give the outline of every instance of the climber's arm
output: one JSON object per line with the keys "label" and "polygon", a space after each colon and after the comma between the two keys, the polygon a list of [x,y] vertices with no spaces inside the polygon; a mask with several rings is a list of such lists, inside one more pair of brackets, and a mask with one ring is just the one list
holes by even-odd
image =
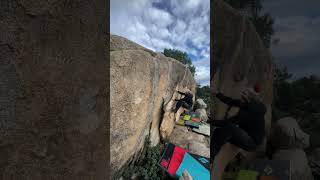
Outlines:
{"label": "climber's arm", "polygon": [[225,96],[221,93],[217,93],[216,96],[219,100],[226,104],[230,106],[242,107],[244,106],[244,102],[243,104],[239,99],[233,99],[229,97]]}
{"label": "climber's arm", "polygon": [[182,95],[187,95],[185,93],[178,91],[177,92]]}

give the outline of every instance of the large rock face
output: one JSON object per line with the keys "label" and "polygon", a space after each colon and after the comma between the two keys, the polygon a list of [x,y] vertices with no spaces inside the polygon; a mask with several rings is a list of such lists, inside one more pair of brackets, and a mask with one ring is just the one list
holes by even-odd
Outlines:
{"label": "large rock face", "polygon": [[[215,50],[213,53],[214,60],[212,65],[214,74],[213,83],[213,88],[224,93],[226,95],[235,98],[239,98],[244,88],[249,87],[253,87],[255,83],[260,83],[262,90],[261,97],[268,110],[266,117],[267,130],[270,128],[271,118],[271,106],[273,94],[273,68],[271,54],[264,46],[252,23],[229,6],[219,0],[218,0],[213,3],[214,21],[213,27],[214,29],[214,34],[213,39]],[[226,105],[217,100],[216,100],[214,104],[215,119],[222,119],[224,116],[227,109]],[[236,114],[238,109],[234,108],[229,112],[229,116]]]}
{"label": "large rock face", "polygon": [[196,154],[206,157],[210,158],[210,146],[209,137],[207,137],[201,134],[196,133],[184,126],[176,125],[178,126],[175,126],[173,131],[171,135],[167,138],[169,142],[186,149],[189,149],[190,152]]}
{"label": "large rock face", "polygon": [[[214,48],[212,52],[213,62],[211,65],[212,87],[216,90],[223,92],[226,95],[235,98],[239,98],[242,90],[247,87],[252,87],[256,83],[260,83],[262,90],[262,99],[268,110],[266,114],[266,128],[269,133],[271,118],[271,106],[273,94],[273,79],[272,60],[270,52],[264,46],[252,23],[238,12],[220,0],[217,0],[212,3],[211,13],[212,11],[213,23],[211,27],[214,33],[211,38]],[[218,100],[215,100],[213,110],[215,119],[223,119],[226,111],[227,111],[227,106]],[[232,116],[236,114],[238,110],[237,108],[232,108],[228,116]],[[224,157],[233,156],[238,151],[225,151],[232,153],[229,155],[223,155]]]}
{"label": "large rock face", "polygon": [[103,180],[108,178],[107,163],[107,144],[108,140],[106,123],[107,117],[107,105],[109,101],[107,97],[108,68],[106,58],[107,47],[105,42],[106,36],[103,31],[107,20],[105,13],[106,1],[83,1],[73,0],[67,1],[17,0],[1,1],[0,10],[0,110],[0,160],[0,179],[30,179],[37,180],[50,179],[55,180],[68,179],[72,180],[87,179]]}
{"label": "large rock face", "polygon": [[155,53],[122,37],[112,35],[110,39],[111,73],[111,90],[110,94],[111,100],[111,162],[113,177],[117,177],[117,172],[129,162],[137,157],[144,144],[145,138],[150,134],[151,143],[155,145],[159,143],[160,137],[159,129],[161,121],[165,121],[169,129],[173,129],[175,119],[175,115],[170,112],[174,105],[174,99],[179,96],[176,90],[182,90],[188,88],[195,92],[196,85],[191,73],[184,65],[177,61],[160,54]]}
{"label": "large rock face", "polygon": [[281,150],[275,153],[272,158],[276,160],[290,160],[291,178],[293,180],[312,180],[314,179],[310,168],[306,154],[303,150],[299,149],[289,149],[285,150]]}
{"label": "large rock face", "polygon": [[201,99],[197,99],[194,106],[196,110],[195,111],[196,115],[197,113],[197,117],[198,117],[202,120],[200,121],[207,122],[208,118],[207,111],[206,112],[207,104]]}
{"label": "large rock face", "polygon": [[272,146],[276,149],[282,149],[299,148],[304,149],[309,147],[310,143],[310,136],[303,131],[295,119],[291,117],[287,117],[278,120],[273,127],[271,132],[270,140],[272,144]]}

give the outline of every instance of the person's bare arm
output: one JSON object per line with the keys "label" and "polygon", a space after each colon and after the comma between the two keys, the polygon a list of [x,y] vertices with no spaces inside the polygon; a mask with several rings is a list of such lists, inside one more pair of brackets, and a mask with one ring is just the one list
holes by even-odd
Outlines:
{"label": "person's bare arm", "polygon": [[182,95],[187,95],[185,93],[178,91],[177,92]]}
{"label": "person's bare arm", "polygon": [[226,104],[230,106],[241,107],[245,106],[244,105],[244,103],[242,103],[242,101],[238,99],[235,99],[225,96],[221,93],[217,93],[216,96],[219,100]]}

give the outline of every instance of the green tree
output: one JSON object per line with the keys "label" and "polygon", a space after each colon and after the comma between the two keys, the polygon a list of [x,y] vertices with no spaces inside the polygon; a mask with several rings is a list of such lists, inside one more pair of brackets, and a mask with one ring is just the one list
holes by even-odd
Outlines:
{"label": "green tree", "polygon": [[[289,96],[292,96],[292,92],[291,85],[288,81],[292,76],[293,75],[289,73],[287,67],[274,64],[274,79],[273,83],[274,89],[274,99],[275,105],[279,107],[280,108],[284,106],[287,106],[287,103],[291,101]],[[283,104],[285,100],[285,104],[283,106],[282,102]]]}
{"label": "green tree", "polygon": [[287,67],[274,64],[274,76],[273,87],[274,91],[272,111],[273,111],[273,121],[277,120],[282,117],[287,115],[288,113],[289,112],[294,110],[294,106],[296,98],[294,94],[294,89],[290,83],[287,81],[293,76],[288,71]]}
{"label": "green tree", "polygon": [[285,116],[291,116],[297,119],[299,124],[304,132],[308,134],[312,137],[314,137],[310,145],[311,148],[320,147],[320,141],[316,140],[320,135],[319,131],[320,125],[319,121],[320,109],[319,111],[320,103],[320,80],[318,76],[312,75],[308,77],[302,77],[295,80],[291,79],[292,75],[289,73],[287,68],[282,66],[277,65],[274,69],[274,98],[272,108],[272,113],[273,122]]}
{"label": "green tree", "polygon": [[277,84],[287,81],[292,78],[292,74],[289,73],[287,68],[286,66],[282,66],[280,65],[274,64],[274,81],[275,85],[279,85]]}
{"label": "green tree", "polygon": [[211,95],[210,86],[202,86],[202,88],[200,84],[197,84],[196,96],[199,98],[203,99],[205,103],[209,106],[211,103]]}
{"label": "green tree", "polygon": [[[293,81],[292,79],[292,74],[289,73],[287,67],[277,65],[274,69],[274,91],[273,108],[274,112],[279,112],[284,115],[288,115],[303,119],[312,119],[312,114],[319,113],[320,99],[320,95],[319,93],[320,89],[319,78],[314,75],[307,77],[303,77]],[[281,117],[277,116],[275,117],[279,118]]]}
{"label": "green tree", "polygon": [[262,5],[260,0],[225,0],[225,2],[226,2],[234,8],[239,10],[245,15],[249,15],[256,14],[262,9]]}
{"label": "green tree", "polygon": [[195,75],[195,66],[192,65],[192,62],[190,58],[186,52],[183,52],[179,50],[175,49],[169,49],[165,48],[163,52],[163,53],[165,56],[173,58],[188,66],[193,76]]}
{"label": "green tree", "polygon": [[263,42],[265,46],[265,47],[269,48],[270,47],[272,35],[274,34],[273,23],[274,25],[274,19],[267,13],[266,13],[262,15],[257,14],[250,17],[251,22],[252,21],[255,26],[256,30]]}

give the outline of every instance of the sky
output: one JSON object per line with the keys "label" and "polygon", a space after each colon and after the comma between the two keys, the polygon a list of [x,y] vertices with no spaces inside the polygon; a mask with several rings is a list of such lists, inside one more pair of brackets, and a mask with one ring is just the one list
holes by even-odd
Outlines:
{"label": "sky", "polygon": [[274,27],[276,32],[273,38],[279,38],[280,42],[276,45],[271,45],[271,51],[277,62],[288,67],[288,71],[296,78],[313,74],[320,76],[320,1],[318,0],[264,0],[264,9],[272,15],[275,19],[275,23]]}
{"label": "sky", "polygon": [[163,52],[164,47],[165,48],[177,49],[188,53],[189,56],[192,60],[193,65],[196,67],[196,74],[195,78],[196,82],[203,86],[205,85],[209,85],[210,75],[210,0],[110,0],[110,29],[111,33],[125,37],[147,48],[157,52]]}

